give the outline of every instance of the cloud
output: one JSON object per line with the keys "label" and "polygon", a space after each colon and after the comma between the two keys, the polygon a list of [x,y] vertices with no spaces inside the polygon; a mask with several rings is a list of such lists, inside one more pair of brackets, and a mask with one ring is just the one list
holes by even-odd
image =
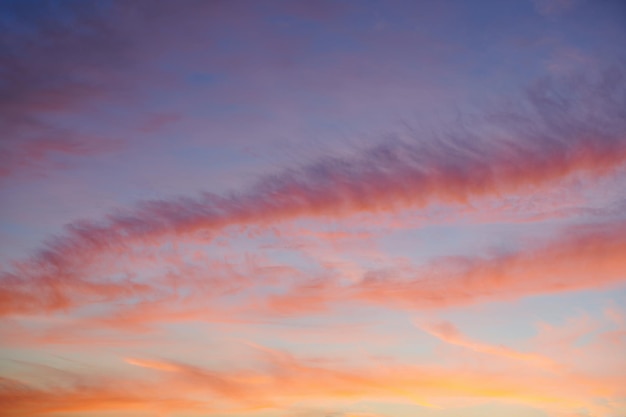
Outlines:
{"label": "cloud", "polygon": [[266,408],[288,409],[303,401],[315,400],[319,405],[334,403],[351,404],[361,400],[407,401],[424,406],[439,404],[443,406],[452,400],[462,398],[480,401],[499,399],[566,410],[584,406],[594,395],[609,396],[618,394],[613,379],[598,380],[580,375],[546,374],[541,371],[530,371],[519,368],[515,376],[487,368],[475,369],[470,366],[450,368],[438,366],[422,366],[381,363],[360,367],[347,365],[339,361],[328,362],[296,357],[288,353],[254,345],[261,360],[257,368],[251,368],[227,371],[210,370],[199,366],[170,361],[144,361],[134,359],[128,362],[162,373],[165,383],[183,392],[208,393],[223,400],[224,411],[240,412]]}
{"label": "cloud", "polygon": [[449,344],[462,347],[477,352],[510,359],[525,362],[531,365],[550,370],[558,370],[559,367],[557,363],[548,358],[538,354],[520,352],[504,346],[498,345],[493,345],[470,339],[459,331],[455,325],[447,321],[437,323],[421,324],[416,321],[416,326],[435,337]]}
{"label": "cloud", "polygon": [[[264,21],[270,10],[306,19],[321,20],[333,17],[342,7],[325,2],[276,3],[268,9],[249,2],[204,2],[190,1],[175,5],[163,0],[127,2],[88,3],[77,1],[56,2],[51,0],[44,0],[36,4],[8,0],[0,6],[0,31],[4,37],[0,49],[0,130],[3,136],[0,145],[0,180],[13,181],[16,177],[40,175],[60,166],[59,160],[96,155],[121,149],[137,138],[137,131],[150,136],[180,119],[175,111],[154,109],[154,99],[148,104],[141,100],[147,90],[151,96],[157,90],[170,92],[173,85],[184,91],[179,79],[205,66],[212,72],[231,74],[242,60],[241,67],[248,69],[251,64],[247,59],[270,59],[272,68],[288,54],[283,47],[297,51],[301,41],[295,36],[288,37]],[[115,125],[129,125],[126,117],[112,115],[111,108],[124,109],[138,127],[130,136],[128,131],[113,139],[105,135],[89,134],[95,129],[107,132],[115,131]],[[212,47],[215,41],[229,38],[233,44],[253,42],[261,47],[226,52]],[[177,61],[176,75],[169,70],[171,61]],[[194,107],[207,106],[205,96],[202,104],[192,103]],[[76,118],[81,118],[81,123],[74,123]],[[207,47],[211,48],[211,54],[206,54]],[[251,53],[262,50],[262,54]]]}
{"label": "cloud", "polygon": [[[78,286],[85,295],[102,292],[103,283],[93,282],[84,273],[110,255],[127,253],[133,246],[159,243],[164,239],[202,233],[216,235],[229,226],[265,225],[305,217],[337,218],[365,212],[379,213],[426,206],[435,202],[462,205],[476,199],[511,194],[530,193],[571,175],[579,175],[587,178],[605,175],[626,161],[626,121],[623,89],[624,71],[616,69],[607,72],[594,83],[581,79],[571,80],[565,89],[547,81],[533,85],[521,110],[512,108],[486,118],[491,123],[472,131],[465,128],[454,134],[422,138],[390,140],[349,157],[326,157],[312,163],[264,177],[248,190],[221,196],[207,193],[199,197],[149,201],[112,213],[100,221],[81,221],[68,224],[65,233],[48,240],[37,254],[2,275],[5,291],[3,312],[52,310],[68,306],[63,288]],[[448,286],[446,300],[478,297],[467,295],[468,286],[485,296],[498,281],[504,286],[519,287],[517,293],[534,293],[533,285],[572,288],[585,288],[582,277],[569,284],[563,281],[544,281],[539,276],[525,285],[516,282],[514,276],[522,271],[504,274],[500,272],[503,266],[511,266],[514,271],[532,260],[515,258],[480,261],[474,266],[466,263],[458,291]],[[406,290],[421,300],[442,297],[440,293],[421,292],[418,286],[410,284]],[[619,238],[606,231],[614,247],[606,247],[610,251],[620,247]],[[107,291],[134,291],[142,288],[125,285],[115,290],[113,284]],[[364,286],[362,297],[376,299],[376,295]],[[555,252],[565,260],[566,255],[577,256],[576,247],[568,254]],[[43,302],[37,301],[42,292],[47,300]],[[488,274],[483,273],[485,266],[493,270]],[[616,280],[614,271],[609,279]],[[603,243],[594,241],[601,248]]]}
{"label": "cloud", "polygon": [[0,47],[0,70],[3,80],[0,84],[0,129],[4,133],[0,150],[3,156],[0,162],[0,177],[10,177],[23,172],[42,171],[56,165],[56,156],[87,156],[118,149],[120,142],[65,127],[53,121],[55,116],[71,113],[95,99],[107,96],[111,88],[111,82],[129,61],[129,49],[120,33],[105,19],[99,6],[93,3],[68,2],[61,8],[51,1],[44,1],[36,6],[21,2],[13,2],[3,5],[3,18],[0,22],[0,30],[3,34],[3,41]]}
{"label": "cloud", "polygon": [[[236,257],[230,262],[208,260],[188,264],[189,259],[156,255],[147,259],[147,263],[162,261],[172,272],[164,275],[150,275],[144,282],[135,282],[131,279],[107,282],[72,280],[46,283],[50,288],[36,287],[26,279],[7,280],[2,288],[4,315],[38,314],[44,311],[64,311],[92,303],[105,302],[97,312],[63,324],[51,326],[47,331],[5,332],[6,338],[16,345],[31,340],[44,344],[82,343],[76,332],[87,340],[99,340],[108,334],[96,331],[122,331],[129,334],[153,332],[156,326],[174,322],[199,321],[218,323],[258,323],[279,318],[318,314],[325,315],[341,309],[370,306],[396,310],[415,311],[454,308],[481,303],[509,301],[537,295],[608,288],[625,283],[626,222],[622,220],[580,225],[568,228],[543,242],[532,241],[514,251],[498,254],[434,258],[420,266],[402,263],[384,270],[368,270],[347,280],[331,265],[314,274],[294,267],[276,266],[271,260],[262,258],[250,259]],[[539,358],[503,348],[481,344],[445,327],[428,327],[424,329],[445,341],[483,353],[524,361],[553,370],[553,365]],[[141,263],[129,265],[141,272]]]}
{"label": "cloud", "polygon": [[[498,361],[473,363],[465,358],[453,357],[449,365],[400,363],[378,359],[361,363],[335,358],[304,357],[247,342],[251,354],[234,366],[205,366],[185,361],[139,357],[127,357],[128,373],[111,376],[86,376],[45,366],[39,370],[36,384],[19,378],[5,378],[0,381],[0,401],[8,406],[0,410],[0,415],[23,416],[42,416],[62,412],[99,412],[103,411],[167,413],[175,415],[179,413],[243,413],[270,409],[288,411],[312,401],[319,407],[331,406],[346,410],[360,401],[384,401],[388,403],[411,403],[419,406],[445,409],[463,404],[478,404],[497,401],[512,402],[561,413],[574,412],[581,408],[595,409],[599,398],[607,405],[601,409],[609,413],[619,409],[625,378],[608,363],[590,373],[578,359],[564,361],[565,366],[552,373],[525,363],[528,357],[517,357],[505,368],[500,367]],[[586,355],[614,353],[624,345],[616,346],[602,335],[597,335],[593,344],[586,348]],[[497,356],[510,358],[511,351],[472,341],[464,344]],[[448,326],[431,326],[436,333],[456,344],[458,332]],[[46,375],[54,375],[54,384],[46,385]],[[597,372],[603,369],[613,369],[611,373]],[[554,355],[561,358],[562,347]]]}
{"label": "cloud", "polygon": [[342,285],[332,277],[328,279],[322,278],[298,283],[285,293],[268,297],[265,302],[265,309],[273,315],[298,314],[326,311],[335,305],[362,303],[383,306],[387,308],[415,310],[457,307],[483,302],[513,300],[528,296],[560,292],[603,288],[625,282],[626,261],[622,255],[626,250],[626,222],[622,221],[585,225],[569,229],[545,243],[500,255],[467,257],[445,257],[433,260],[424,267],[400,270],[372,271],[366,274],[362,280],[352,285]]}
{"label": "cloud", "polygon": [[[539,322],[537,326],[538,332],[530,341],[532,349],[557,360],[561,363],[567,364],[567,367],[577,373],[585,373],[608,379],[613,378],[618,378],[626,367],[626,357],[620,353],[626,349],[626,329],[623,323],[615,322],[612,317],[593,317],[587,314],[567,318],[563,323],[553,323]],[[618,310],[614,310],[618,314],[623,314]]]}
{"label": "cloud", "polygon": [[67,413],[103,411],[124,411],[133,414],[144,411],[161,413],[166,412],[173,412],[182,409],[192,410],[200,408],[202,404],[196,401],[168,397],[164,392],[152,391],[151,387],[138,381],[111,380],[104,378],[86,378],[75,375],[71,375],[53,386],[43,387],[34,386],[14,379],[0,378],[0,402],[2,406],[0,416],[15,417],[57,415],[61,413]]}
{"label": "cloud", "polygon": [[576,5],[580,4],[583,0],[533,0],[535,7],[537,12],[543,15],[555,15],[564,13],[576,7]]}

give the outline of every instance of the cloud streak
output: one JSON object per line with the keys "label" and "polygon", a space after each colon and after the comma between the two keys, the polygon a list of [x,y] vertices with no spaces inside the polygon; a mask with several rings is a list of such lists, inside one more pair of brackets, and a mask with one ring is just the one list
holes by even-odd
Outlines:
{"label": "cloud streak", "polygon": [[0,161],[0,180],[22,173],[42,170],[58,164],[54,156],[89,156],[106,152],[119,148],[120,142],[71,129],[53,121],[56,116],[70,114],[97,98],[102,98],[111,92],[110,83],[115,77],[119,78],[119,69],[128,63],[128,48],[124,47],[123,36],[102,16],[99,5],[73,2],[62,13],[53,2],[45,1],[35,6],[16,2],[3,11],[4,16],[0,23],[0,31],[3,35],[3,41],[0,45],[0,71],[2,78],[0,85],[0,127],[3,133],[3,140],[0,149],[3,155]]}
{"label": "cloud streak", "polygon": [[[288,412],[303,403],[314,403],[321,407],[349,409],[361,401],[381,401],[444,409],[462,404],[480,404],[497,401],[510,402],[541,408],[556,415],[573,413],[585,407],[591,416],[613,415],[621,409],[619,398],[624,395],[625,376],[606,359],[622,351],[624,346],[623,325],[604,318],[613,324],[599,333],[592,327],[580,328],[580,321],[570,321],[563,327],[548,332],[544,325],[535,339],[531,339],[538,353],[527,354],[467,338],[449,324],[423,326],[432,334],[446,342],[489,355],[492,359],[485,361],[471,361],[465,356],[449,355],[444,363],[416,364],[370,358],[364,363],[350,353],[350,359],[295,355],[288,352],[246,342],[251,357],[235,366],[205,366],[184,361],[144,357],[125,357],[128,374],[124,377],[86,376],[41,365],[38,374],[54,376],[55,385],[46,385],[43,377],[37,384],[13,377],[0,379],[0,401],[8,406],[0,410],[0,415],[15,416],[43,416],[63,412],[95,413],[105,411],[132,413],[204,414],[245,413],[273,410]],[[574,330],[578,338],[589,336],[589,343],[572,350],[570,341],[563,343],[562,335],[569,335]],[[546,372],[543,365],[553,365],[552,359],[558,360],[559,367]],[[588,370],[587,363],[600,360],[604,363]],[[623,336],[614,338],[618,331]]]}
{"label": "cloud streak", "polygon": [[391,286],[384,278],[378,279],[374,276],[359,288],[359,296],[377,302],[393,299],[401,305],[427,308],[469,304],[484,300],[510,300],[530,295],[599,288],[624,282],[626,263],[622,255],[626,249],[626,221],[573,229],[554,239],[549,243],[515,253],[483,258],[444,258],[439,262],[434,263],[430,273],[426,272],[409,281],[397,281]]}
{"label": "cloud streak", "polygon": [[459,331],[455,325],[447,321],[437,323],[423,324],[416,322],[416,326],[435,337],[449,344],[462,347],[476,352],[510,359],[525,362],[531,365],[551,370],[559,370],[557,363],[546,357],[537,354],[520,352],[504,346],[498,345],[493,345],[470,339]]}
{"label": "cloud streak", "polygon": [[[123,254],[134,246],[157,243],[199,232],[215,235],[228,226],[264,225],[305,217],[343,217],[364,212],[392,212],[399,209],[423,207],[433,203],[464,204],[483,197],[527,193],[574,174],[589,178],[605,175],[626,161],[624,72],[616,69],[606,72],[594,82],[578,79],[576,87],[559,88],[559,84],[539,83],[530,88],[524,105],[528,110],[508,110],[488,117],[490,124],[473,131],[465,127],[458,133],[433,137],[391,140],[350,157],[332,157],[265,177],[247,191],[221,196],[207,193],[200,197],[150,201],[111,214],[101,221],[85,221],[68,224],[65,234],[49,239],[36,255],[3,274],[3,312],[51,311],[71,305],[65,287],[80,291],[89,300],[89,294],[109,294],[134,293],[145,288],[127,283],[92,282],[86,272],[113,254]],[[478,297],[468,294],[469,287],[486,296],[491,292],[515,288],[519,295],[537,292],[533,285],[554,290],[583,288],[592,284],[586,279],[574,278],[569,281],[545,281],[537,277],[522,285],[517,277],[536,260],[522,257],[466,264],[457,284],[462,284],[457,292],[447,283],[448,295],[421,292],[418,286],[409,285],[406,293],[423,300],[444,298],[453,304]],[[624,245],[618,236],[607,230],[606,244],[591,236],[592,246],[608,250],[607,265],[623,266],[614,258]],[[576,247],[566,244],[563,250],[553,253],[563,264],[553,267],[537,253],[542,268],[561,268],[557,275],[566,274],[566,259],[577,257],[586,243],[576,240]],[[362,287],[361,298],[377,299],[375,284]],[[604,269],[605,278],[595,282],[615,282],[619,271]],[[602,252],[597,250],[588,256],[603,257]],[[517,272],[502,272],[505,267]],[[573,270],[574,277],[581,276]]]}

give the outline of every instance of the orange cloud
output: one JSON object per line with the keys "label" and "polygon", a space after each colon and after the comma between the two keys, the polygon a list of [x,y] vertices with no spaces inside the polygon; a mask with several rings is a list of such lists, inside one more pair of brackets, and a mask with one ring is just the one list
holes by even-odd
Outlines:
{"label": "orange cloud", "polygon": [[467,305],[482,302],[519,299],[526,296],[559,292],[601,288],[622,283],[626,280],[626,259],[623,255],[626,251],[626,221],[583,226],[573,228],[545,243],[513,253],[492,257],[442,258],[431,263],[425,267],[414,269],[408,277],[406,271],[390,271],[366,274],[363,280],[353,285],[340,285],[336,280],[319,278],[306,283],[299,283],[286,293],[268,297],[265,304],[267,311],[279,314],[324,311],[334,304],[357,303],[373,304],[402,309],[428,309]]}
{"label": "orange cloud", "polygon": [[116,411],[123,412],[127,415],[143,414],[147,411],[160,415],[184,409],[196,410],[202,407],[200,402],[177,398],[173,398],[164,391],[160,391],[138,381],[129,382],[124,380],[95,380],[79,378],[76,382],[64,381],[63,385],[44,387],[35,387],[12,379],[0,378],[0,416],[13,417],[31,417],[51,415],[59,415],[59,413],[91,413],[99,411]]}
{"label": "orange cloud", "polygon": [[[614,93],[623,87],[623,73],[618,71],[618,75],[605,76],[597,85],[579,82],[570,88],[567,97],[552,98],[555,86],[539,83],[530,89],[525,101],[531,110],[517,110],[487,117],[488,126],[425,139],[391,140],[350,157],[326,157],[313,163],[265,177],[248,190],[223,196],[205,194],[199,197],[144,202],[133,208],[116,211],[100,221],[71,223],[65,233],[47,241],[39,252],[1,275],[3,287],[1,314],[52,311],[70,307],[67,291],[78,289],[87,304],[103,292],[100,281],[87,273],[93,265],[106,262],[107,254],[129,252],[133,247],[159,242],[167,238],[202,232],[217,234],[227,227],[237,225],[265,225],[303,217],[343,217],[365,212],[372,213],[390,212],[409,207],[418,208],[437,202],[447,204],[465,204],[476,198],[514,193],[526,194],[575,174],[591,178],[602,176],[626,163],[626,122],[618,109],[626,107],[622,95]],[[121,289],[106,289],[114,297]],[[602,102],[602,114],[594,110]]]}
{"label": "orange cloud", "polygon": [[488,344],[473,340],[464,335],[450,322],[444,321],[439,323],[423,324],[415,323],[418,327],[437,338],[447,343],[465,348],[473,351],[490,355],[497,356],[524,362],[532,365],[551,370],[557,370],[562,368],[550,358],[538,354],[528,353],[524,353],[504,346]]}
{"label": "orange cloud", "polygon": [[348,404],[360,400],[372,400],[409,401],[422,406],[430,406],[434,403],[444,407],[450,401],[461,398],[483,401],[502,400],[566,410],[583,406],[597,396],[610,396],[619,393],[612,384],[619,382],[611,378],[605,381],[582,376],[546,374],[541,371],[533,372],[520,368],[515,376],[485,369],[480,370],[464,367],[454,369],[434,366],[394,365],[382,363],[363,368],[350,367],[334,362],[329,366],[320,361],[297,358],[284,352],[258,347],[264,361],[259,370],[221,371],[211,371],[200,367],[173,362],[144,361],[140,365],[175,375],[167,378],[168,384],[184,392],[209,392],[223,400],[224,411],[237,412],[256,410],[262,408],[287,409],[301,401],[315,400],[321,403],[342,401]]}
{"label": "orange cloud", "polygon": [[[128,357],[125,362],[139,370],[124,377],[85,377],[67,372],[55,374],[54,385],[31,384],[15,379],[4,378],[0,382],[0,416],[43,416],[61,413],[79,412],[83,415],[105,411],[117,412],[129,415],[148,412],[154,415],[217,415],[225,413],[252,413],[262,410],[288,411],[302,403],[313,401],[320,406],[343,404],[344,410],[359,401],[409,402],[419,406],[448,408],[464,401],[472,404],[499,401],[528,405],[557,412],[573,412],[582,407],[593,406],[599,397],[611,408],[620,407],[620,400],[626,380],[623,375],[590,375],[578,372],[549,373],[523,364],[506,372],[487,366],[476,367],[469,364],[452,366],[403,364],[380,361],[357,366],[338,360],[325,360],[297,357],[286,352],[248,343],[256,354],[257,364],[216,369],[175,361]],[[37,381],[46,381],[45,373]],[[504,351],[496,350],[498,356]]]}

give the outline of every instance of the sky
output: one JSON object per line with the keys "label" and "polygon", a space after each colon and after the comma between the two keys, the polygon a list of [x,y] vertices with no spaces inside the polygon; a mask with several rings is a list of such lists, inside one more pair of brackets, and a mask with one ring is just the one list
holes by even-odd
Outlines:
{"label": "sky", "polygon": [[626,413],[626,17],[626,3],[615,0],[0,0],[0,417],[624,417]]}

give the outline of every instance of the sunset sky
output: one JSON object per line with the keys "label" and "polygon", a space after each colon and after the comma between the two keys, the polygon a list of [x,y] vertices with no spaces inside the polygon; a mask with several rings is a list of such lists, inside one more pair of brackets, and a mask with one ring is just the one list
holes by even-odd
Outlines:
{"label": "sunset sky", "polygon": [[626,417],[626,2],[619,0],[0,0],[0,417]]}

